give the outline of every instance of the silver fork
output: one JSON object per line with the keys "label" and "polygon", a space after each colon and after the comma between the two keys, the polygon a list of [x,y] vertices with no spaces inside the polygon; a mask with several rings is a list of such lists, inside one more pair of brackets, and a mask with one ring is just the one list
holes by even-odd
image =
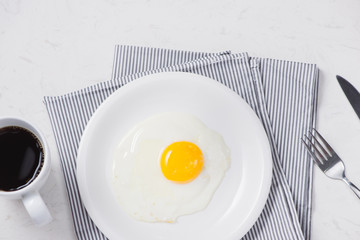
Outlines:
{"label": "silver fork", "polygon": [[353,184],[345,175],[345,167],[343,162],[337,154],[325,140],[316,129],[309,130],[309,136],[306,135],[301,139],[310,155],[311,155],[313,159],[318,166],[325,174],[327,176],[333,179],[341,180],[345,182],[357,196],[360,199],[360,189]]}

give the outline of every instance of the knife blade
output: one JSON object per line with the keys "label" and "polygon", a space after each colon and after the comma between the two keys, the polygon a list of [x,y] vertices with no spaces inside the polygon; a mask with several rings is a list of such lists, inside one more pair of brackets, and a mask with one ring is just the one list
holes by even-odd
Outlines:
{"label": "knife blade", "polygon": [[347,98],[354,110],[358,117],[360,118],[360,94],[356,88],[349,82],[342,77],[337,75],[336,77],[341,87]]}

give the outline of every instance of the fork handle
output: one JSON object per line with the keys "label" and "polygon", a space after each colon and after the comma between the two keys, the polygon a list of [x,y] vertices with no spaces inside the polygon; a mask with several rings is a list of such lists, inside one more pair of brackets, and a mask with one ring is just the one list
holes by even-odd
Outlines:
{"label": "fork handle", "polygon": [[360,200],[360,189],[356,186],[350,181],[345,177],[346,178],[343,178],[344,181],[357,196]]}

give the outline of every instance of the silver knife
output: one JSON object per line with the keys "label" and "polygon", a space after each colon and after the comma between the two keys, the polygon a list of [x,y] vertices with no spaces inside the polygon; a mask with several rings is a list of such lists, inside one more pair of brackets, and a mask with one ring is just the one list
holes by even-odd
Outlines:
{"label": "silver knife", "polygon": [[360,118],[360,94],[355,87],[342,77],[337,75],[336,77],[342,89],[350,103],[358,117]]}

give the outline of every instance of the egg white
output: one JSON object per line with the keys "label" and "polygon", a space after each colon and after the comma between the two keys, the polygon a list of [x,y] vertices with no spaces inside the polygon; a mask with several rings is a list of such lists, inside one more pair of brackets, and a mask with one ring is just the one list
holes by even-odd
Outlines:
{"label": "egg white", "polygon": [[[120,142],[114,154],[113,167],[113,187],[114,193],[122,209],[135,219],[148,222],[175,222],[179,216],[195,213],[206,208],[216,190],[220,184],[227,170],[230,166],[230,151],[221,135],[210,129],[194,116],[186,113],[164,113],[152,117],[136,125]],[[188,141],[197,145],[201,150],[204,156],[204,163],[202,171],[197,178],[189,183],[183,184],[174,183],[165,178],[161,170],[160,163],[161,154],[166,147],[175,141]]]}

